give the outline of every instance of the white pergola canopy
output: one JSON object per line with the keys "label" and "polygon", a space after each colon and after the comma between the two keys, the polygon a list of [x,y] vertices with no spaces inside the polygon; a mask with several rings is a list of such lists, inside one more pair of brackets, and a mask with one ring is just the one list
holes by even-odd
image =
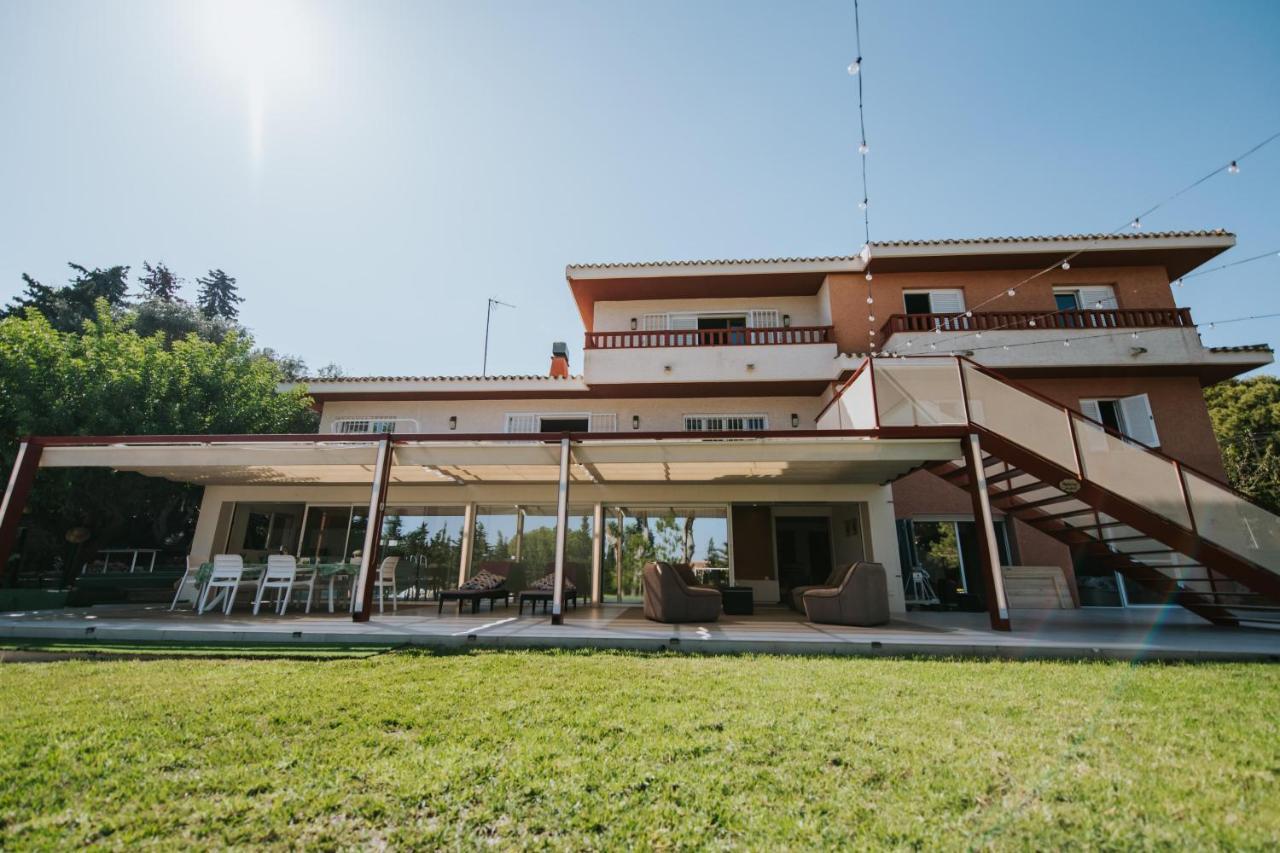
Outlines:
{"label": "white pergola canopy", "polygon": [[[796,438],[585,440],[572,444],[569,477],[572,482],[603,484],[676,483],[878,484],[888,482],[928,462],[958,459],[963,454],[959,439],[885,439],[842,436],[829,438]],[[233,442],[59,446],[45,448],[40,467],[106,467],[180,482],[207,485],[367,485],[373,481],[378,449],[374,442],[293,442],[244,440]],[[560,446],[545,441],[402,441],[393,445],[390,484],[447,486],[464,483],[555,483],[559,480]]]}

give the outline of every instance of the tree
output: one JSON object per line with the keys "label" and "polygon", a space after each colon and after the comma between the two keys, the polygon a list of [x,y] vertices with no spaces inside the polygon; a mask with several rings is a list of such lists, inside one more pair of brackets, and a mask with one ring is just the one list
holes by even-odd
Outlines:
{"label": "tree", "polygon": [[705,554],[705,560],[708,567],[721,568],[728,567],[728,560],[727,551],[718,545],[714,537],[710,537],[707,544]]}
{"label": "tree", "polygon": [[23,277],[27,290],[6,308],[3,317],[24,317],[31,308],[41,313],[57,331],[76,332],[95,318],[97,300],[104,300],[110,309],[115,310],[124,308],[128,287],[128,266],[120,265],[107,268],[90,269],[75,263],[68,263],[69,267],[76,273],[68,285],[55,289],[40,282],[24,272]]}
{"label": "tree", "polygon": [[[283,377],[276,363],[253,352],[252,341],[233,331],[220,342],[205,341],[193,335],[168,344],[162,335],[141,336],[102,298],[92,319],[78,332],[59,330],[37,310],[0,320],[0,477],[7,478],[22,435],[201,434],[301,432],[315,429],[315,418],[304,390],[278,392]],[[64,532],[73,527],[89,527],[93,537],[82,546],[86,551],[123,541],[176,548],[189,540],[199,503],[199,488],[107,469],[44,469],[28,504],[23,561],[49,567],[67,554]],[[77,563],[73,557],[63,568],[68,575]]]}
{"label": "tree", "polygon": [[196,302],[206,317],[220,317],[232,321],[238,320],[238,304],[244,301],[243,297],[239,296],[235,278],[220,269],[212,269],[206,276],[195,279],[200,286]]}
{"label": "tree", "polygon": [[1232,486],[1273,512],[1280,512],[1280,378],[1272,376],[1259,376],[1243,380],[1229,380],[1206,389],[1204,393],[1211,421],[1220,446],[1227,477]]}
{"label": "tree", "polygon": [[144,260],[143,266],[145,274],[139,277],[138,282],[143,287],[143,298],[167,303],[171,303],[178,298],[177,293],[182,280],[171,272],[163,262],[159,262],[154,266]]}

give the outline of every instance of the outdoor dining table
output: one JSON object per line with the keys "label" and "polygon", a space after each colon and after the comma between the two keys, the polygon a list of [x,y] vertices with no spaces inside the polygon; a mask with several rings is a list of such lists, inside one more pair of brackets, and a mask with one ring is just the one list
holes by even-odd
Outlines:
{"label": "outdoor dining table", "polygon": [[[334,613],[335,585],[339,579],[350,581],[354,579],[360,567],[358,563],[344,562],[325,562],[316,564],[298,563],[298,570],[316,569],[318,579],[327,579],[329,585],[328,608],[330,613]],[[247,581],[258,580],[266,568],[266,563],[246,563],[241,577]],[[202,586],[209,581],[213,571],[213,562],[204,562],[199,567],[196,575],[197,583]]]}

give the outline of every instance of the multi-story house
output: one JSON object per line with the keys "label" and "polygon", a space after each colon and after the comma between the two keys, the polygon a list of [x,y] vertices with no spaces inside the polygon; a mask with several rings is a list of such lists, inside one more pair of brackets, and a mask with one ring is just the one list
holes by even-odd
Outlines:
{"label": "multi-story house", "polygon": [[[1201,388],[1272,362],[1268,346],[1205,348],[1188,309],[1175,305],[1174,283],[1235,243],[1232,234],[1218,231],[872,243],[857,257],[574,265],[565,274],[585,329],[582,373],[572,373],[568,346],[553,344],[549,371],[538,375],[347,377],[306,382],[322,417],[314,438],[221,437],[217,442],[33,440],[27,465],[105,465],[207,485],[192,554],[286,552],[313,559],[363,559],[356,611],[367,619],[370,563],[379,552],[405,554],[404,585],[416,595],[454,584],[486,561],[504,560],[571,573],[590,601],[635,601],[641,561],[658,555],[693,563],[711,579],[752,588],[757,603],[783,602],[792,587],[822,581],[834,564],[872,558],[889,570],[892,609],[939,604],[990,610],[994,626],[1008,626],[1009,579],[1057,575],[1070,605],[1115,607],[1175,603],[1217,622],[1235,622],[1280,593],[1280,523],[1227,489]],[[11,501],[0,521],[0,552],[14,511]],[[20,464],[9,497],[23,493]]]}

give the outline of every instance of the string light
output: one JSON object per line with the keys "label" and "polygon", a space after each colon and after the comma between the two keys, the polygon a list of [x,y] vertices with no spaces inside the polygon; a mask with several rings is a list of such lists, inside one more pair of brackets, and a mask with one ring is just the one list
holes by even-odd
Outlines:
{"label": "string light", "polygon": [[[1184,276],[1186,278],[1193,278],[1218,272],[1233,267],[1254,262],[1273,257],[1280,257],[1280,251],[1273,250],[1239,260],[1223,264],[1204,270],[1195,271]],[[1180,278],[1177,283],[1181,288],[1182,284],[1182,279]]]}
{"label": "string light", "polygon": [[1238,174],[1240,170],[1238,165],[1236,161],[1232,160],[1229,165],[1227,171],[1232,174]]}
{"label": "string light", "polygon": [[1070,262],[1068,260],[1064,260],[1061,264],[1061,269],[1065,271],[1071,268]]}
{"label": "string light", "polygon": [[[1142,219],[1154,213],[1224,171],[1224,166],[1219,165],[1199,178],[1149,207],[1128,221],[1128,228],[1141,229]],[[1080,255],[1107,238],[1117,236],[1126,230],[1126,225],[1121,225],[1110,232],[1090,239],[1081,247],[1060,260],[1045,268],[1039,270],[1016,283],[1009,290],[1015,290],[1043,276]],[[1228,163],[1238,164],[1271,143],[1280,138],[1279,130],[1254,145]],[[998,298],[998,294],[979,303],[975,308],[980,308]]]}
{"label": "string light", "polygon": [[864,139],[858,146],[858,154],[865,156],[869,153],[869,146]]}
{"label": "string light", "polygon": [[1007,294],[1009,297],[1013,297],[1017,294],[1013,288],[1009,288],[1011,289],[1008,289]]}
{"label": "string light", "polygon": [[869,294],[866,298],[866,303],[869,304],[874,304],[874,298],[870,295]]}
{"label": "string light", "polygon": [[861,62],[861,57],[859,57],[847,66],[847,71],[850,76],[853,76],[859,74]]}
{"label": "string light", "polygon": [[866,210],[868,206],[868,201],[865,197],[858,203],[858,208],[861,210]]}
{"label": "string light", "polygon": [[1070,347],[1070,342],[1068,339],[1064,339],[1063,342],[1063,346],[1066,347]]}
{"label": "string light", "polygon": [[865,275],[865,280],[869,281],[873,280],[873,274],[869,271],[867,271]]}

